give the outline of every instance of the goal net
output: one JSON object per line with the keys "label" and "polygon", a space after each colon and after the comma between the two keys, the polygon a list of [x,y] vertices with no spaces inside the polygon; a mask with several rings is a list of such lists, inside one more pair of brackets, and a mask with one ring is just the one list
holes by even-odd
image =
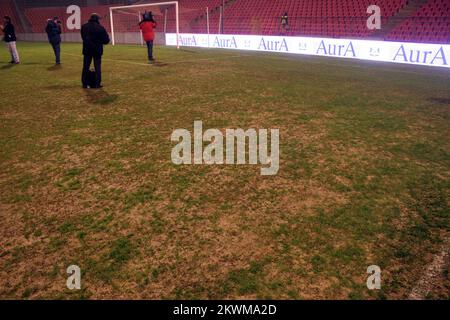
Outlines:
{"label": "goal net", "polygon": [[158,25],[155,31],[157,38],[163,36],[167,33],[177,33],[177,47],[179,47],[178,43],[179,27],[179,12],[178,1],[170,1],[168,2],[162,2],[146,3],[124,6],[110,7],[110,21],[111,29],[112,45],[121,43],[124,44],[130,44],[132,43],[143,44],[143,38],[139,26],[139,22],[143,19],[143,15],[147,12],[151,12]]}

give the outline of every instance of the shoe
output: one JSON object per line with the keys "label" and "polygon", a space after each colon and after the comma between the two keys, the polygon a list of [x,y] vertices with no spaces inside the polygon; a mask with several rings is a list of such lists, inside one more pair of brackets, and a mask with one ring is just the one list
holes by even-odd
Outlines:
{"label": "shoe", "polygon": [[99,89],[103,88],[103,85],[98,85],[92,88],[93,89]]}
{"label": "shoe", "polygon": [[86,85],[83,85],[82,88],[84,89],[88,89],[90,87]]}
{"label": "shoe", "polygon": [[12,64],[15,64],[15,61],[11,61],[8,63]]}
{"label": "shoe", "polygon": [[19,64],[21,63],[19,62],[14,62],[14,64],[18,65]]}

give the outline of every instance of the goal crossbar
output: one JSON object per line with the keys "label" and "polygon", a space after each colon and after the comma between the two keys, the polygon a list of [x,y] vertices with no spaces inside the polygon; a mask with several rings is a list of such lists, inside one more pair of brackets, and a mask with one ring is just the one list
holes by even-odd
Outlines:
{"label": "goal crossbar", "polygon": [[162,2],[154,3],[143,4],[133,5],[109,7],[110,17],[111,32],[112,38],[112,45],[115,45],[114,19],[113,15],[113,11],[116,10],[132,9],[148,7],[153,6],[158,6],[175,5],[176,26],[177,42],[177,46],[178,50],[180,48],[179,43],[179,6],[178,1],[170,1],[166,2]]}

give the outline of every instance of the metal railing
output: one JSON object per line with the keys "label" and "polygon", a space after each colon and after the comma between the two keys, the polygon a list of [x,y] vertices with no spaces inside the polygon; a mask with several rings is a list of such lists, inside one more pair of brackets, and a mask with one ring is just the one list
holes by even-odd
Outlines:
{"label": "metal railing", "polygon": [[[288,17],[288,25],[282,24],[282,17],[229,16],[228,14],[224,22],[224,33],[229,34],[241,34],[299,36],[323,36],[340,38],[344,37],[351,38],[372,37],[375,33],[378,38],[384,38],[394,34],[403,33],[405,37],[415,37],[428,36],[431,38],[441,38],[440,42],[447,42],[450,35],[450,16],[422,17],[398,18],[382,18],[381,30],[370,30],[367,26],[367,17]],[[208,28],[206,19],[200,19],[190,24],[190,30],[181,32],[207,33]],[[215,16],[210,16],[209,29],[213,33],[219,32],[219,22]]]}

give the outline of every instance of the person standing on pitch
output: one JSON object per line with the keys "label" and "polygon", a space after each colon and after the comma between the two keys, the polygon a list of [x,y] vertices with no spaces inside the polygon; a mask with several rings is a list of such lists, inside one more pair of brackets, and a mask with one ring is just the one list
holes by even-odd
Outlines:
{"label": "person standing on pitch", "polygon": [[4,41],[5,41],[9,51],[12,59],[10,63],[13,64],[19,64],[20,60],[16,45],[16,38],[14,25],[11,22],[11,18],[8,16],[4,16],[4,23],[0,28],[3,31],[4,35]]}
{"label": "person standing on pitch", "polygon": [[61,41],[61,34],[62,32],[61,23],[58,18],[59,17],[54,17],[53,20],[49,19],[46,28],[46,32],[48,36],[49,43],[50,43],[54,51],[56,61],[56,65],[60,65]]}
{"label": "person standing on pitch", "polygon": [[143,19],[139,24],[145,42],[146,42],[148,50],[148,55],[149,63],[153,63],[154,61],[153,52],[154,36],[155,38],[154,30],[157,26],[157,24],[154,20],[152,13],[153,12],[146,12],[143,17]]}
{"label": "person standing on pitch", "polygon": [[96,14],[92,14],[88,22],[81,27],[81,35],[83,42],[83,54],[84,58],[82,76],[82,84],[84,89],[90,87],[89,80],[90,65],[94,60],[95,76],[95,85],[91,86],[91,88],[97,89],[102,87],[101,81],[102,77],[101,67],[103,51],[103,46],[110,42],[109,36],[105,29],[100,23],[100,17]]}

